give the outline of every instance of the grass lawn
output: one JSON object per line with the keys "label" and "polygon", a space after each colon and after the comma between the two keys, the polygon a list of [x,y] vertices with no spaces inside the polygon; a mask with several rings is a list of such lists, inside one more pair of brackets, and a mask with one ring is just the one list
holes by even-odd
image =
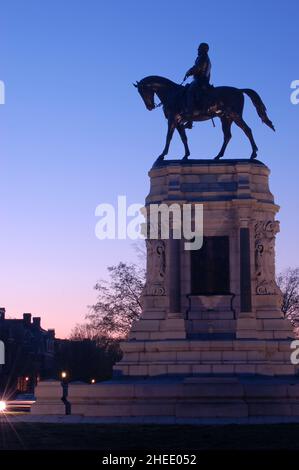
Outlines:
{"label": "grass lawn", "polygon": [[166,426],[144,425],[113,425],[91,424],[62,424],[16,423],[11,424],[0,421],[0,449],[53,450],[69,449],[74,450],[85,449],[103,451],[143,449],[152,449],[156,451],[178,450],[231,450],[263,450],[267,449],[284,450],[299,450],[299,424],[271,425],[232,425],[206,426],[176,425]]}

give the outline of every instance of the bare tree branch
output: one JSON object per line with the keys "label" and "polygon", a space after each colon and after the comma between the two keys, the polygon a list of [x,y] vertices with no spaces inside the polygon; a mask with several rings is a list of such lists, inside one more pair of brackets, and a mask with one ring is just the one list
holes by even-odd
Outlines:
{"label": "bare tree branch", "polygon": [[281,309],[287,319],[288,317],[297,328],[299,325],[299,268],[289,268],[278,275],[277,279],[277,283],[280,288],[282,292],[282,302]]}
{"label": "bare tree branch", "polygon": [[130,329],[133,322],[139,318],[142,309],[141,302],[141,296],[145,280],[145,270],[134,264],[128,264],[121,262],[119,264],[108,268],[110,279],[107,281],[101,280],[94,286],[98,293],[97,303],[89,307],[90,311],[86,316],[87,323],[83,325],[77,325],[72,334],[73,338],[85,336],[100,341],[111,340],[126,337]]}

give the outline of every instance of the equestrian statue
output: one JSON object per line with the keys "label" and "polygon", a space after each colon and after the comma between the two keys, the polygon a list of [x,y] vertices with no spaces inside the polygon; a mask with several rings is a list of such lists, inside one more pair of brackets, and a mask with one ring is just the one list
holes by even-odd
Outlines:
{"label": "equestrian statue", "polygon": [[[217,117],[221,120],[224,139],[223,144],[218,154],[214,159],[218,160],[222,157],[231,138],[231,126],[233,122],[242,129],[249,140],[252,148],[251,159],[256,159],[258,148],[253,137],[252,131],[243,118],[244,93],[250,98],[261,120],[274,131],[274,127],[267,115],[266,108],[258,93],[251,89],[242,89],[226,86],[215,87],[210,84],[211,62],[208,54],[209,48],[208,44],[202,42],[198,48],[198,55],[193,66],[186,73],[182,84],[177,84],[166,78],[159,76],[148,76],[134,84],[142,98],[148,110],[152,110],[161,105],[168,123],[168,128],[165,147],[156,162],[162,161],[168,153],[170,144],[174,131],[177,130],[184,145],[185,153],[183,160],[187,160],[190,154],[186,132],[186,128],[191,130],[193,121],[206,121]],[[189,76],[193,77],[192,84],[182,85]],[[154,101],[155,93],[161,101],[157,106]]]}

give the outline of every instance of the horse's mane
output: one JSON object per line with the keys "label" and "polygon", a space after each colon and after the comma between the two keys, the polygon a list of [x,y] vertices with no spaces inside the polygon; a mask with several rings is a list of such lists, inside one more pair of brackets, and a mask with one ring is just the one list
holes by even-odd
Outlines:
{"label": "horse's mane", "polygon": [[138,83],[145,85],[149,84],[150,83],[156,82],[170,86],[174,86],[179,87],[180,85],[164,77],[160,76],[148,76],[144,78]]}

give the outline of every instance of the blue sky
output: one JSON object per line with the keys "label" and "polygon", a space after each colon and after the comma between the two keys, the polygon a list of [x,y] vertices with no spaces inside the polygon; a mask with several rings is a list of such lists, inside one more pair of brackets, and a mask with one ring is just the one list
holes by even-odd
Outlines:
{"label": "blue sky", "polygon": [[[0,36],[0,78],[6,84],[6,104],[0,107],[0,214],[1,220],[0,257],[0,304],[7,307],[8,314],[14,316],[26,311],[42,316],[45,327],[55,327],[61,336],[68,334],[74,324],[83,320],[89,304],[95,300],[93,286],[98,279],[105,276],[106,267],[121,260],[134,260],[136,255],[130,241],[98,241],[94,234],[96,206],[102,202],[115,203],[118,195],[126,194],[129,202],[142,202],[148,191],[147,171],[163,147],[166,125],[161,109],[149,113],[131,83],[151,74],[159,74],[180,83],[188,68],[193,64],[199,42],[209,42],[212,65],[212,82],[216,85],[229,85],[253,88],[260,94],[277,129],[276,135],[261,123],[250,102],[246,99],[245,118],[251,127],[259,147],[259,158],[271,168],[271,189],[280,207],[281,232],[277,241],[277,269],[299,265],[297,245],[298,233],[297,215],[299,188],[298,123],[299,107],[290,103],[290,82],[299,78],[298,62],[298,25],[297,2],[250,1],[181,1],[173,0],[155,1],[37,0],[1,1]],[[210,122],[196,125],[188,137],[193,158],[210,158],[217,154],[222,142],[220,122],[214,130]],[[233,138],[227,150],[227,157],[248,157],[250,153],[249,143],[239,129],[233,126]],[[182,144],[175,137],[169,156],[174,158],[183,156]]]}

